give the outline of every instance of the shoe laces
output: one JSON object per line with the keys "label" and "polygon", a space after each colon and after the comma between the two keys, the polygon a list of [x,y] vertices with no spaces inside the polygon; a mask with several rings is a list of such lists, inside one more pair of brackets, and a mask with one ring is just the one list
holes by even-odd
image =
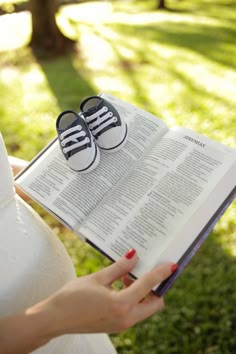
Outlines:
{"label": "shoe laces", "polygon": [[[89,143],[90,140],[89,137],[86,137],[86,132],[83,130],[81,125],[78,125],[68,129],[60,134],[61,146],[63,147],[63,151],[65,154],[69,152],[70,151]],[[74,142],[74,144],[70,144],[68,147],[64,147],[70,142]],[[82,138],[84,137],[85,137],[85,138],[78,142],[77,138]],[[75,134],[71,134],[71,133],[73,133]],[[72,135],[68,136],[70,134]]]}
{"label": "shoe laces", "polygon": [[101,109],[94,113],[90,115],[86,115],[85,118],[85,119],[88,124],[89,128],[92,132],[93,135],[96,135],[101,131],[108,126],[113,125],[117,122],[117,116],[116,118],[113,114],[113,112],[109,111],[107,106],[103,106]]}

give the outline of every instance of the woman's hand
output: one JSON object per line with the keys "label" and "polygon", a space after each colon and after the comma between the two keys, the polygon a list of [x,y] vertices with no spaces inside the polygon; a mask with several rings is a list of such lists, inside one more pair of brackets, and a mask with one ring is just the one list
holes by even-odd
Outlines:
{"label": "woman's hand", "polygon": [[110,266],[98,272],[75,280],[66,285],[58,292],[37,307],[32,308],[29,313],[45,310],[47,315],[50,314],[52,321],[51,325],[55,335],[60,335],[66,333],[88,333],[101,332],[112,333],[122,331],[141,321],[163,308],[163,299],[153,294],[151,290],[154,286],[171,275],[173,264],[169,263],[158,267],[133,282],[125,280],[127,287],[119,291],[115,291],[112,287],[112,282],[125,276],[130,272],[137,262],[137,256],[134,250],[130,250],[126,255]]}
{"label": "woman's hand", "polygon": [[[135,281],[131,281],[128,277],[128,273],[131,272],[137,261],[137,256],[135,250],[131,249],[126,255],[113,264],[98,272],[90,275],[81,277],[67,284],[57,292],[45,300],[28,309],[23,313],[0,320],[0,354],[21,354],[29,352],[37,348],[46,343],[53,338],[68,333],[94,333],[98,332],[113,333],[119,332],[127,329],[136,323],[145,319],[163,308],[163,299],[153,294],[150,290],[156,285],[168,277],[178,267],[172,263],[168,263],[157,267]],[[114,290],[112,287],[113,281],[124,278],[125,288],[119,291]]]}

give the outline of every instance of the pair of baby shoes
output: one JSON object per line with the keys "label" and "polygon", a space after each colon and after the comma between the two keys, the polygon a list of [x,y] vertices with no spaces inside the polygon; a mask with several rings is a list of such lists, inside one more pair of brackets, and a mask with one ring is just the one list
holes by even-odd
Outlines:
{"label": "pair of baby shoes", "polygon": [[80,108],[81,112],[77,113],[71,110],[63,111],[58,117],[56,123],[56,129],[58,134],[59,144],[62,152],[70,168],[77,172],[84,173],[90,172],[99,165],[100,157],[100,150],[110,152],[114,152],[120,149],[125,143],[127,139],[127,125],[112,104],[100,96],[92,96],[87,98],[81,103]]}

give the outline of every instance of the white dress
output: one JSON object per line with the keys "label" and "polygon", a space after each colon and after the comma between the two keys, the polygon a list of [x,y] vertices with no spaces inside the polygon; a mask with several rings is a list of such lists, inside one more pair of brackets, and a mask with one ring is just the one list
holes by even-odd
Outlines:
{"label": "white dress", "polygon": [[[0,317],[10,315],[23,310],[47,297],[68,282],[76,277],[74,268],[65,248],[61,242],[53,232],[34,210],[15,194],[12,174],[3,140],[0,134]],[[33,353],[42,354],[91,354],[95,353],[102,354],[115,354],[116,352],[109,338],[106,334],[89,334],[73,335],[65,335],[54,339],[44,346],[34,351]]]}

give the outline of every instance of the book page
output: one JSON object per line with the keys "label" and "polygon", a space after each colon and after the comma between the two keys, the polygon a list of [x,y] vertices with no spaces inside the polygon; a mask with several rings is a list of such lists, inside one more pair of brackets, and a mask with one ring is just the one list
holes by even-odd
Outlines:
{"label": "book page", "polygon": [[112,189],[128,172],[135,164],[138,159],[143,155],[145,150],[156,140],[158,140],[165,134],[168,129],[164,122],[153,115],[124,102],[109,95],[104,95],[107,99],[111,101],[118,111],[124,118],[128,126],[128,139],[124,147],[119,151],[112,153],[101,152],[101,156],[99,166],[91,172],[86,174],[79,174],[69,168],[61,152],[57,140],[40,156],[35,161],[26,171],[17,178],[16,183],[34,199],[68,225],[74,230],[77,230],[80,224]]}
{"label": "book page", "polygon": [[[155,147],[136,165],[134,170],[130,173],[124,182],[115,189],[110,197],[106,199],[87,221],[81,231],[87,238],[115,260],[132,247],[138,251],[139,261],[133,274],[139,276],[152,268],[157,262],[172,261],[177,261],[201,230],[209,219],[232,190],[235,185],[236,177],[236,151],[184,128],[177,128],[169,131]],[[181,232],[188,223],[194,226],[190,235],[188,228],[183,236]],[[202,208],[203,212],[194,219],[194,215]],[[173,240],[177,240],[173,249]]]}

